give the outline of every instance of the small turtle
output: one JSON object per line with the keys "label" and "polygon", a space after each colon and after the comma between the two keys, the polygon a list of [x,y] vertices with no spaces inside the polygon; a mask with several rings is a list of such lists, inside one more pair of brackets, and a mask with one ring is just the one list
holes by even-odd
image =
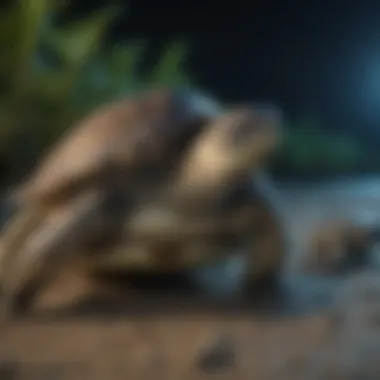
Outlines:
{"label": "small turtle", "polygon": [[[223,115],[214,118],[193,142],[167,191],[153,201],[144,203],[125,225],[125,238],[117,245],[95,255],[93,245],[90,265],[95,272],[126,272],[136,270],[170,272],[195,269],[191,274],[192,278],[211,293],[219,293],[220,281],[225,283],[223,295],[239,289],[245,283],[273,282],[278,276],[286,246],[286,240],[277,198],[273,194],[273,188],[261,169],[275,150],[280,140],[280,118],[275,110],[251,106],[230,110]],[[222,269],[217,265],[222,260]]]}
{"label": "small turtle", "polygon": [[[53,261],[57,265],[65,256],[105,228],[111,231],[115,230],[127,213],[129,207],[158,193],[171,176],[183,153],[208,120],[220,112],[219,106],[210,99],[194,92],[162,89],[143,93],[135,98],[116,101],[96,111],[73,127],[47,154],[30,178],[11,197],[19,210],[5,228],[0,243],[0,275],[6,304],[11,304],[13,299],[31,299],[30,295],[22,297],[24,290],[30,292],[46,275],[50,275]],[[104,219],[112,223],[103,224]]]}
{"label": "small turtle", "polygon": [[[77,256],[81,258],[87,257],[86,276],[141,272],[176,273],[186,271],[195,283],[210,294],[218,296],[227,296],[244,289],[244,285],[273,284],[278,277],[286,245],[285,236],[277,199],[273,194],[270,182],[261,169],[280,141],[279,118],[275,112],[253,107],[241,107],[211,120],[194,140],[184,156],[168,187],[154,198],[140,203],[133,213],[126,215],[121,239],[116,243],[110,243],[109,238],[100,234],[87,244]],[[234,139],[235,134],[246,137],[240,140]]]}
{"label": "small turtle", "polygon": [[[253,107],[242,107],[223,116],[211,118],[209,114],[199,112],[203,128],[199,128],[188,147],[177,162],[177,169],[171,165],[171,174],[168,179],[162,174],[156,183],[161,191],[151,189],[152,182],[138,182],[147,175],[145,166],[136,165],[136,171],[120,170],[118,174],[128,178],[119,189],[122,198],[130,198],[132,184],[130,178],[141,185],[137,188],[145,197],[133,199],[136,210],[141,210],[135,218],[133,213],[120,212],[121,217],[126,221],[127,246],[138,247],[132,244],[140,232],[140,237],[149,231],[145,221],[149,220],[149,215],[157,215],[157,209],[171,216],[172,226],[176,227],[190,218],[194,227],[201,219],[208,220],[209,226],[200,228],[192,235],[188,233],[186,239],[178,237],[175,229],[167,230],[163,236],[162,228],[158,227],[159,237],[155,236],[150,241],[154,255],[160,259],[144,262],[164,267],[163,263],[167,262],[167,247],[177,246],[195,252],[199,246],[203,246],[203,252],[211,251],[220,256],[225,244],[228,244],[227,256],[246,243],[256,251],[261,239],[255,236],[254,242],[250,221],[257,212],[260,198],[254,197],[255,206],[253,212],[245,212],[246,204],[238,210],[236,206],[228,207],[223,211],[224,198],[239,187],[238,183],[248,183],[252,169],[261,168],[277,144],[279,135],[277,114]],[[80,251],[99,234],[104,239],[104,230],[112,232],[119,224],[119,220],[115,223],[114,211],[107,215],[109,204],[104,208],[104,193],[107,200],[115,198],[114,182],[87,182],[82,191],[73,192],[71,197],[55,197],[56,201],[32,202],[42,215],[41,222],[35,230],[25,238],[10,266],[11,270],[7,274],[5,284],[10,299],[16,297],[21,305],[31,299],[28,293],[34,290],[33,281],[39,282],[53,274],[52,263],[56,260],[56,266],[69,254]],[[266,253],[249,255],[265,269],[258,272],[268,274],[273,267],[273,263],[278,264],[268,252],[268,244],[261,243],[261,247]],[[242,218],[228,214],[227,210],[245,214],[244,223],[239,222],[237,228],[228,227],[215,232],[218,222],[224,218],[238,221]],[[277,215],[264,206],[264,214],[273,222]],[[276,220],[274,231],[282,236],[282,230]],[[208,228],[208,236],[203,241],[198,237],[205,234]],[[230,235],[229,239],[222,238],[221,231]],[[158,156],[156,160],[148,161],[152,165],[160,162]],[[275,258],[281,256],[276,246]],[[115,246],[108,240],[106,246]],[[147,245],[146,239],[139,246]],[[106,259],[109,253],[100,255]],[[276,240],[271,235],[269,241]],[[90,263],[94,260],[91,254]],[[100,246],[103,251],[105,245]]]}

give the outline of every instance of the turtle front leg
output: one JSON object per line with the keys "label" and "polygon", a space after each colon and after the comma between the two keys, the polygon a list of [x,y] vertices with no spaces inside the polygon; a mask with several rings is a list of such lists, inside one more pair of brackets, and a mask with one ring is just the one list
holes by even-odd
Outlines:
{"label": "turtle front leg", "polygon": [[268,208],[263,207],[260,211],[258,220],[252,228],[252,234],[248,257],[247,290],[252,291],[274,290],[278,288],[279,282],[288,245],[288,238],[284,227],[281,221],[273,210]]}
{"label": "turtle front leg", "polygon": [[241,221],[241,225],[236,227],[236,244],[231,247],[219,244],[211,244],[206,248],[205,257],[211,250],[220,252],[220,259],[208,266],[193,271],[190,276],[195,283],[208,294],[222,298],[240,294],[247,293],[277,290],[280,283],[282,268],[288,246],[288,238],[281,220],[273,209],[264,204],[263,205],[255,204],[253,208],[247,207],[245,216]]}
{"label": "turtle front leg", "polygon": [[76,198],[68,204],[62,205],[51,210],[45,217],[40,226],[27,237],[18,251],[14,253],[3,269],[2,287],[3,297],[3,314],[10,316],[27,310],[37,292],[49,279],[55,273],[54,269],[70,257],[70,254],[75,253],[88,236],[94,233],[99,225],[102,209],[99,194],[95,192],[89,192]]}

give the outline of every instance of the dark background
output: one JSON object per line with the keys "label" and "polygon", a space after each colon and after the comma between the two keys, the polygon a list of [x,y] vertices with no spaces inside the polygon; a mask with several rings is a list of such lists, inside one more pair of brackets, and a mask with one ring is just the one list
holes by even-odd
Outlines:
{"label": "dark background", "polygon": [[[380,2],[342,1],[329,2],[313,1],[245,1],[225,2],[216,1],[184,2],[144,0],[125,2],[125,10],[111,30],[110,37],[113,41],[144,37],[149,39],[151,48],[141,69],[153,64],[169,40],[182,37],[191,43],[192,48],[188,63],[189,70],[196,83],[226,101],[236,101],[257,100],[274,102],[282,107],[288,117],[292,118],[306,113],[314,115],[328,129],[353,129],[358,137],[364,137],[368,143],[377,144],[380,138],[380,66],[377,74],[376,66],[380,64]],[[71,8],[71,14],[77,15],[107,3],[96,1],[91,2],[77,1]]]}
{"label": "dark background", "polygon": [[[45,2],[7,1],[14,6],[13,13],[0,13],[0,81],[0,165],[0,182],[11,183],[17,181],[33,168],[48,147],[57,140],[66,129],[74,126],[76,122],[97,107],[120,96],[130,96],[143,87],[177,85],[202,91],[227,105],[243,102],[269,102],[280,108],[285,116],[282,143],[268,168],[279,175],[294,179],[344,176],[379,175],[380,169],[380,2],[263,1],[205,2],[184,2],[144,0],[113,1],[54,0]],[[119,4],[117,18],[109,17],[103,29],[102,21],[113,3]],[[57,3],[69,3],[68,7],[56,7]],[[9,19],[10,26],[3,28]]]}

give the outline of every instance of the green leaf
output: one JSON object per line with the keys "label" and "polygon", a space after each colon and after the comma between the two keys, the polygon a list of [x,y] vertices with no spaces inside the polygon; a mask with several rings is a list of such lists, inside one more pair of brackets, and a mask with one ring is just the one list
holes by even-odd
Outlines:
{"label": "green leaf", "polygon": [[13,47],[9,48],[9,53],[12,57],[13,62],[11,70],[9,67],[9,61],[3,65],[3,71],[12,71],[9,73],[12,80],[12,87],[9,95],[16,101],[20,101],[22,97],[27,91],[30,79],[30,65],[36,52],[37,46],[39,42],[39,36],[48,8],[48,0],[19,0],[16,7],[15,5],[9,10],[11,18],[6,23],[3,32],[8,33],[12,38]]}
{"label": "green leaf", "polygon": [[52,0],[48,2],[48,10],[54,13],[58,13],[63,11],[67,8],[70,3],[70,0]]}
{"label": "green leaf", "polygon": [[137,65],[146,46],[144,41],[136,41],[130,42],[127,44],[121,44],[114,46],[109,55],[106,63],[109,74],[112,79],[117,82],[121,81],[130,80],[135,77],[135,72]]}
{"label": "green leaf", "polygon": [[15,46],[15,42],[19,33],[19,27],[20,23],[19,16],[19,10],[15,7],[10,7],[10,8],[2,10],[0,14],[0,47],[2,50],[5,46],[7,48],[10,46]]}
{"label": "green leaf", "polygon": [[167,47],[166,52],[163,57],[158,64],[154,69],[149,77],[148,81],[150,84],[169,85],[189,85],[190,81],[184,70],[184,63],[186,59],[188,50],[186,45],[182,42],[176,41]]}
{"label": "green leaf", "polygon": [[68,91],[70,91],[73,82],[71,77],[71,73],[68,71],[53,69],[45,69],[34,76],[33,80],[33,84],[32,93],[34,97],[44,101],[45,102],[54,103],[62,101],[67,95]]}
{"label": "green leaf", "polygon": [[38,44],[39,38],[39,34],[43,21],[46,16],[49,9],[49,0],[20,0],[20,9],[19,13],[20,17],[22,32],[20,47],[21,51],[20,50],[21,57],[29,62],[31,57],[34,53]]}
{"label": "green leaf", "polygon": [[85,63],[99,48],[104,34],[109,24],[117,14],[119,7],[109,6],[95,13],[84,20],[76,21],[67,26],[52,31],[44,36],[44,43],[51,49],[57,53],[65,64],[77,67],[82,67]]}
{"label": "green leaf", "polygon": [[20,16],[20,10],[14,6],[3,10],[0,14],[0,80],[5,80],[10,85],[15,72],[18,68],[18,63],[22,59],[19,57],[20,51],[20,43],[21,39],[20,34],[20,27],[21,23]]}

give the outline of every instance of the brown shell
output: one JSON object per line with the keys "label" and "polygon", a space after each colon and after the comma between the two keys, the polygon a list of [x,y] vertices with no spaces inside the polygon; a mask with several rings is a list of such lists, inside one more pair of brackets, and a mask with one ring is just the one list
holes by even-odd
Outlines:
{"label": "brown shell", "polygon": [[[217,260],[230,244],[244,245],[248,243],[251,266],[251,273],[253,281],[269,277],[277,272],[281,266],[287,246],[286,238],[281,219],[281,210],[277,210],[276,200],[260,188],[260,183],[255,183],[252,190],[248,184],[236,193],[236,197],[225,209],[213,214],[199,215],[191,219],[177,215],[165,214],[165,209],[161,215],[162,226],[162,236],[149,236],[149,232],[144,230],[133,240],[130,235],[116,246],[105,251],[91,252],[89,267],[98,273],[132,272],[136,271],[151,272],[175,272],[196,267]],[[156,233],[161,230],[157,227]]]}
{"label": "brown shell", "polygon": [[175,161],[175,157],[179,155],[182,148],[201,127],[210,114],[200,102],[196,93],[171,90],[155,90],[143,94],[136,98],[118,100],[95,111],[72,128],[47,154],[28,181],[16,192],[15,199],[20,203],[28,203],[49,201],[64,192],[90,182],[102,179],[113,170],[123,170],[124,175],[140,165],[151,165],[151,171],[165,165],[169,158]]}

